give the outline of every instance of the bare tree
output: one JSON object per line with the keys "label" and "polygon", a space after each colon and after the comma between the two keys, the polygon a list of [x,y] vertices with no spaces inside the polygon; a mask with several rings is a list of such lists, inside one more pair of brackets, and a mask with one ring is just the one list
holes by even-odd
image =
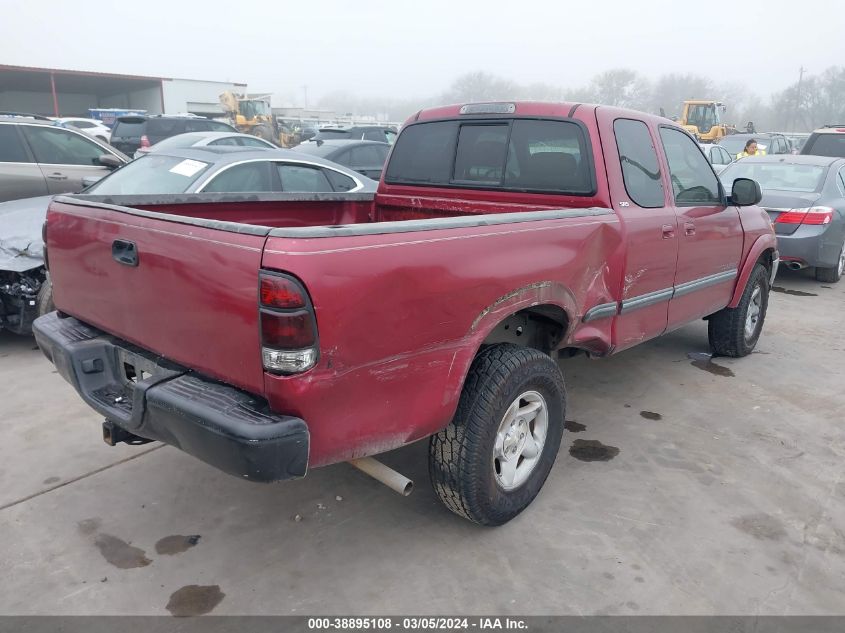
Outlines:
{"label": "bare tree", "polygon": [[650,86],[648,81],[632,70],[624,68],[618,68],[603,72],[593,78],[590,84],[589,89],[594,101],[601,104],[637,109],[647,109],[650,101]]}
{"label": "bare tree", "polygon": [[660,76],[653,86],[652,90],[650,108],[653,112],[663,111],[666,116],[680,115],[683,101],[695,99],[714,99],[715,90],[712,81],[708,78],[700,75],[690,74],[677,74],[673,73]]}
{"label": "bare tree", "polygon": [[519,88],[515,83],[482,71],[475,71],[463,75],[454,80],[452,84],[441,97],[442,103],[463,103],[485,101],[507,100],[516,98]]}

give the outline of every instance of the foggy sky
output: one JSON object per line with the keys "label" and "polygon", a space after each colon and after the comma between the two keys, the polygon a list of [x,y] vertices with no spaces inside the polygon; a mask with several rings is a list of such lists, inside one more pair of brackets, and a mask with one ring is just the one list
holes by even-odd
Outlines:
{"label": "foggy sky", "polygon": [[422,97],[443,92],[456,76],[479,69],[524,84],[540,82],[566,87],[584,86],[594,74],[615,67],[629,67],[651,78],[667,72],[692,72],[708,76],[720,83],[737,82],[765,96],[796,81],[800,65],[813,75],[832,65],[845,63],[844,23],[835,1],[739,0],[735,2],[669,2],[664,0],[472,2],[429,0],[417,2],[322,1],[300,2],[260,0],[216,2],[77,2],[53,0],[24,3],[0,0],[0,63],[169,77],[246,82],[251,92],[279,92],[302,105],[306,86],[310,106],[329,91],[346,90],[363,96]]}

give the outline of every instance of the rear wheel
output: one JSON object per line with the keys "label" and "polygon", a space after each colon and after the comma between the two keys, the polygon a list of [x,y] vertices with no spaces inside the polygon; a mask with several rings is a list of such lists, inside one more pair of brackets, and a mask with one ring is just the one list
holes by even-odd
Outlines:
{"label": "rear wheel", "polygon": [[251,132],[253,135],[258,137],[269,142],[277,142],[278,139],[274,139],[273,129],[268,125],[259,125],[255,126]]}
{"label": "rear wheel", "polygon": [[829,283],[837,283],[845,272],[845,245],[844,243],[840,252],[837,265],[829,268],[817,267],[815,273],[816,279],[819,281]]}
{"label": "rear wheel", "polygon": [[429,471],[434,490],[446,507],[456,514],[479,524],[492,526],[504,524],[525,509],[538,494],[552,468],[561,440],[565,410],[565,390],[563,378],[557,365],[549,356],[537,350],[505,344],[487,347],[474,360],[465,384],[454,419],[445,429],[431,438],[429,449]]}
{"label": "rear wheel", "polygon": [[751,274],[737,308],[726,308],[712,315],[708,321],[709,342],[714,353],[722,356],[737,357],[746,356],[752,352],[759,338],[767,311],[769,288],[768,270],[762,264],[756,264]]}

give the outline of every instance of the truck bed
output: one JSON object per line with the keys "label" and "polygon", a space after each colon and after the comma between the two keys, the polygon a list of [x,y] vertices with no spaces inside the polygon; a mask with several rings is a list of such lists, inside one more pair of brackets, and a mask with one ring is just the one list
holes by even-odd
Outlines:
{"label": "truck bed", "polygon": [[[48,213],[47,244],[56,305],[59,311],[199,374],[267,399],[270,410],[321,423],[311,426],[311,465],[320,465],[391,449],[441,429],[453,414],[461,384],[476,348],[505,314],[531,305],[552,304],[579,318],[588,308],[612,301],[621,283],[605,264],[623,244],[617,216],[609,208],[560,208],[407,198],[395,197],[350,196],[275,196],[271,199],[152,199],[131,201],[132,207],[114,205],[117,199],[56,198]],[[271,375],[262,369],[257,278],[261,269],[288,274],[302,281],[313,303],[319,334],[319,360],[312,370],[296,376]],[[574,320],[562,336],[604,354],[610,321],[576,327]],[[133,244],[135,265],[116,261],[115,244]],[[352,412],[345,403],[353,393],[370,393],[367,403]],[[415,399],[435,392],[444,396],[424,406]],[[404,411],[398,418],[389,402]],[[343,223],[324,224],[328,216]]]}

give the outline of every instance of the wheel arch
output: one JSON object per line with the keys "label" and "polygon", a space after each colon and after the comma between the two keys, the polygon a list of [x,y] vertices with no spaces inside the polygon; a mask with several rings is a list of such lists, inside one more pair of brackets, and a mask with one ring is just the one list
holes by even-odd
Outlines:
{"label": "wheel arch", "polygon": [[743,265],[737,278],[737,280],[731,300],[727,307],[734,308],[739,304],[744,290],[747,283],[755,266],[759,263],[763,264],[771,275],[774,268],[774,264],[777,259],[777,242],[774,234],[766,234],[760,236],[754,243],[746,257]]}

